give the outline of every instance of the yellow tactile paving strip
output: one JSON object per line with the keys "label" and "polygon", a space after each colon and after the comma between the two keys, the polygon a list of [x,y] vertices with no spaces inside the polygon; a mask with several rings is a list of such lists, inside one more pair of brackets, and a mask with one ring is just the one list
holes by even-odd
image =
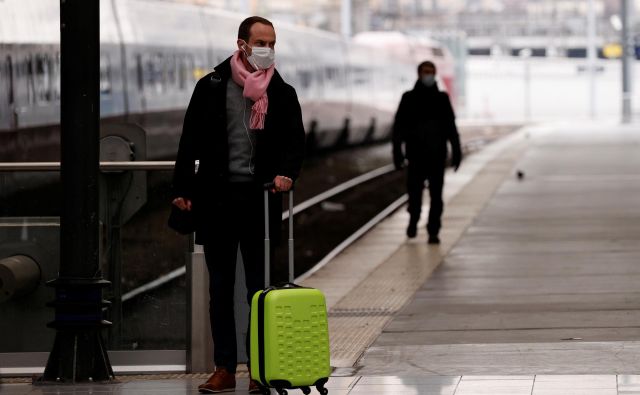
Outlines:
{"label": "yellow tactile paving strip", "polygon": [[[511,174],[512,166],[528,145],[521,131],[500,144],[500,149],[494,149],[493,159],[483,158],[484,168],[475,163],[478,168],[474,177],[468,179],[466,184],[455,194],[449,193],[449,199],[445,198],[446,205],[440,246],[427,246],[424,233],[414,240],[407,241],[404,233],[408,218],[404,209],[399,210],[380,224],[371,232],[335,258],[334,262],[305,281],[305,285],[318,287],[328,294],[329,326],[331,341],[331,362],[333,367],[350,367],[354,365],[368,346],[374,341],[394,315],[405,305],[438,265],[442,262],[444,257],[490,198],[507,175]],[[350,287],[341,293],[338,288]],[[428,210],[428,205],[423,212],[423,218]],[[424,232],[424,226],[421,222],[420,231]]]}

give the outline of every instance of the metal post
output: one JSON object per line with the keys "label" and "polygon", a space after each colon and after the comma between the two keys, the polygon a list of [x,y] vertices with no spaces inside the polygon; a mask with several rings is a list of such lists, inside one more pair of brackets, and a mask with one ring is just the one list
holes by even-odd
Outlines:
{"label": "metal post", "polygon": [[342,0],[341,5],[341,30],[342,34],[345,39],[349,39],[352,34],[351,22],[352,23],[352,0]]}
{"label": "metal post", "polygon": [[[107,196],[106,202],[107,208],[107,218],[105,218],[105,226],[107,234],[107,244],[108,278],[112,279],[111,286],[111,291],[113,296],[109,298],[112,302],[109,318],[113,325],[109,332],[108,341],[110,348],[118,348],[122,343],[123,336],[122,317],[122,247],[122,238],[121,231],[123,222],[122,219],[122,207],[124,202],[126,191],[122,185],[122,173],[104,174]],[[129,173],[129,177],[133,176]]]}
{"label": "metal post", "polygon": [[635,51],[633,35],[630,31],[632,25],[631,21],[633,0],[622,0],[621,8],[622,30],[622,37],[621,41],[623,50],[622,57],[622,123],[630,123],[632,119],[632,68],[635,57]]}
{"label": "metal post", "polygon": [[532,54],[532,50],[528,48],[523,48],[525,49],[520,50],[519,55],[524,63],[524,90],[523,88],[524,96],[524,115],[525,121],[531,121],[531,115],[530,84],[531,80],[530,73],[530,59]]}
{"label": "metal post", "polygon": [[289,190],[289,216],[288,220],[289,224],[289,235],[288,246],[289,268],[289,282],[292,283],[294,282],[294,249],[293,226],[293,190]]}
{"label": "metal post", "polygon": [[595,118],[596,114],[596,75],[595,77],[596,69],[596,18],[594,4],[594,0],[588,0],[587,27],[587,60],[589,80],[589,113],[591,118]]}
{"label": "metal post", "polygon": [[55,341],[44,372],[39,382],[64,382],[68,383],[106,381],[111,380],[114,376],[100,330],[111,323],[103,320],[103,308],[108,303],[102,300],[102,288],[110,284],[102,279],[99,267],[98,177],[99,161],[99,71],[100,42],[99,27],[99,0],[60,0],[61,90],[61,176],[63,191],[61,223],[61,256],[59,276],[49,284],[56,289],[56,300],[50,305],[56,308],[55,319],[49,326],[56,329]]}
{"label": "metal post", "polygon": [[525,63],[524,68],[524,75],[525,73],[524,79],[525,87],[524,91],[525,97],[524,99],[525,103],[525,120],[530,122],[531,118],[531,105],[530,94],[531,96],[530,89],[531,84],[530,69],[530,58],[526,57],[524,60]]}
{"label": "metal post", "polygon": [[269,229],[270,225],[269,220],[269,191],[265,187],[264,194],[264,200],[265,222],[265,237],[264,241],[265,257],[265,267],[264,280],[265,288],[270,287],[270,246]]}
{"label": "metal post", "polygon": [[187,259],[187,275],[190,280],[188,283],[188,315],[187,320],[189,328],[188,332],[187,367],[187,372],[192,373],[203,373],[210,372],[214,369],[213,348],[214,348],[211,331],[209,316],[209,277],[202,246],[194,244],[194,234],[189,239],[190,248]]}

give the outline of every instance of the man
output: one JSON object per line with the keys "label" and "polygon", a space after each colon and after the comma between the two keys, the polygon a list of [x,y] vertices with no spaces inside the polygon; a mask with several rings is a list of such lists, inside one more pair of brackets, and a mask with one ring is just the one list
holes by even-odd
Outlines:
{"label": "man", "polygon": [[[234,311],[234,290],[236,254],[239,245],[244,263],[249,302],[254,293],[264,287],[264,219],[263,184],[274,182],[269,205],[272,233],[277,239],[282,207],[282,192],[290,189],[300,170],[304,153],[305,137],[300,106],[294,88],[284,82],[274,66],[276,35],[272,23],[263,18],[255,16],[246,19],[239,26],[237,44],[238,50],[197,83],[185,116],[174,175],[173,204],[182,210],[192,211],[196,222],[196,243],[203,244],[210,280],[210,315],[216,370],[206,383],[199,386],[200,392],[218,393],[234,390],[237,359]],[[257,384],[251,379],[249,389],[251,393],[259,392]]]}
{"label": "man", "polygon": [[[443,208],[442,196],[445,166],[447,157],[447,141],[452,145],[452,165],[456,172],[462,160],[461,149],[453,110],[447,93],[439,90],[436,81],[436,68],[433,62],[425,61],[418,66],[418,80],[412,90],[404,93],[397,111],[393,128],[393,156],[396,169],[402,168],[405,158],[408,160],[407,183],[409,198],[408,211],[411,218],[406,232],[409,239],[417,236],[417,226],[421,212],[424,183],[427,179],[431,202],[427,226],[429,244],[438,244]],[[405,147],[404,154],[402,148],[403,142]]]}

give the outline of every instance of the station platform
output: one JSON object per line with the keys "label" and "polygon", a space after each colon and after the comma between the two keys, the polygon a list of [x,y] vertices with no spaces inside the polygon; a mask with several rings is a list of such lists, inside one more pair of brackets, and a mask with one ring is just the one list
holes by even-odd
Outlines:
{"label": "station platform", "polygon": [[[640,248],[640,125],[622,126],[615,122],[541,124],[526,127],[466,158],[457,174],[448,171],[445,182],[445,208],[440,245],[427,245],[425,226],[428,198],[417,238],[406,240],[405,231],[409,216],[402,207],[349,247],[301,280],[302,285],[317,287],[326,293],[329,312],[333,374],[328,385],[331,394],[431,394],[464,395],[478,394],[587,395],[640,394]],[[203,378],[187,376],[173,379],[124,381],[116,384],[42,387],[25,384],[1,384],[0,394],[195,394]],[[236,394],[246,394],[246,373],[239,379]]]}

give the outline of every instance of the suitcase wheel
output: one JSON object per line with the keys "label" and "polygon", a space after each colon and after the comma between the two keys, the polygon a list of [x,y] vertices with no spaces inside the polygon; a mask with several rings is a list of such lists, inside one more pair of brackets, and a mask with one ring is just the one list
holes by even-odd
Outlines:
{"label": "suitcase wheel", "polygon": [[286,389],[280,388],[276,388],[277,393],[280,395],[287,395],[288,393]]}
{"label": "suitcase wheel", "polygon": [[265,386],[263,386],[260,382],[258,385],[262,395],[270,395],[271,392],[269,388]]}
{"label": "suitcase wheel", "polygon": [[327,395],[329,392],[329,390],[322,385],[320,385],[316,386],[316,388],[321,395]]}
{"label": "suitcase wheel", "polygon": [[300,388],[304,395],[309,395],[311,393],[311,389],[308,387],[302,387]]}

